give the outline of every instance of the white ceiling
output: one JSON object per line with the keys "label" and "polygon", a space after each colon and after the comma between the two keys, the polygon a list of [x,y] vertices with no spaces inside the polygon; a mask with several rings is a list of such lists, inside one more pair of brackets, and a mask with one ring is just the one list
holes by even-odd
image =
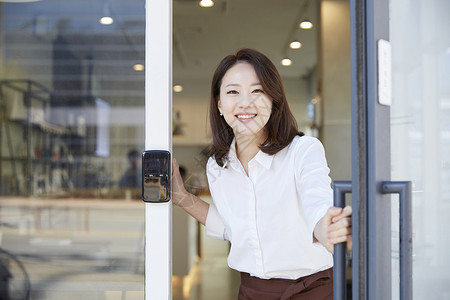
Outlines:
{"label": "white ceiling", "polygon": [[[309,30],[303,30],[298,27],[299,21],[303,19],[308,19],[317,25],[317,4],[315,0],[215,0],[215,6],[211,8],[200,8],[198,0],[174,0],[173,9],[174,18],[173,23],[173,62],[174,70],[173,79],[175,84],[182,84],[185,88],[182,94],[173,96],[192,98],[208,96],[211,77],[220,60],[227,55],[235,52],[240,48],[248,47],[256,49],[267,55],[275,64],[284,79],[299,79],[309,74],[316,64],[317,26]],[[299,40],[304,46],[297,50],[289,49],[288,43],[293,40]],[[292,59],[293,63],[288,67],[282,66],[279,61],[286,56]]]}

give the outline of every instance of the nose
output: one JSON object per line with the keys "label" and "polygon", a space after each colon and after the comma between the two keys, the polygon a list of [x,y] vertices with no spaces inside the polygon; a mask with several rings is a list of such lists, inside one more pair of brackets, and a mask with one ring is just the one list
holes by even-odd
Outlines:
{"label": "nose", "polygon": [[239,105],[243,108],[250,107],[252,104],[254,100],[252,97],[252,94],[248,92],[243,92],[241,95]]}

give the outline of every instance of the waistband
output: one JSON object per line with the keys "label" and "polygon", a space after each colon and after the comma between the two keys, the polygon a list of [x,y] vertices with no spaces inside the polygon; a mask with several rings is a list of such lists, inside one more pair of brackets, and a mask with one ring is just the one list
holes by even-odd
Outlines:
{"label": "waistband", "polygon": [[249,288],[257,290],[266,292],[283,293],[289,288],[289,290],[296,286],[295,290],[299,290],[308,286],[312,283],[318,280],[326,278],[332,278],[333,274],[333,267],[307,276],[301,277],[295,280],[274,278],[270,279],[261,279],[257,277],[251,276],[250,274],[241,272],[241,285],[245,286]]}

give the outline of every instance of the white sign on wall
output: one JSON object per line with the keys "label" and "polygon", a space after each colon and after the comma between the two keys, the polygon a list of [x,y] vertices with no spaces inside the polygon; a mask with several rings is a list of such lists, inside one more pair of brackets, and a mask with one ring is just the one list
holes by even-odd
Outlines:
{"label": "white sign on wall", "polygon": [[392,102],[392,76],[391,53],[391,46],[390,42],[382,39],[380,39],[377,46],[378,50],[378,100],[380,104],[384,105],[391,106]]}

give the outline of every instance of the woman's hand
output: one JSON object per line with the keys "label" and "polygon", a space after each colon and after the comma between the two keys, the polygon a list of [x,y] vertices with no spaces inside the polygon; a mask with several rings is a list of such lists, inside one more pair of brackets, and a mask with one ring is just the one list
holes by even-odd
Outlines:
{"label": "woman's hand", "polygon": [[187,191],[184,186],[183,179],[180,173],[179,168],[178,162],[174,158],[172,161],[172,199],[173,203],[183,209],[192,216],[196,219],[202,224],[205,225],[207,216],[209,209],[209,204],[192,194]]}
{"label": "woman's hand", "polygon": [[329,208],[326,214],[323,218],[319,220],[314,230],[314,236],[321,244],[325,246],[330,253],[333,253],[334,244],[343,242],[347,242],[347,250],[351,250],[352,246],[352,229],[351,220],[352,210],[351,206],[347,206],[343,209],[338,207],[333,207]]}
{"label": "woman's hand", "polygon": [[181,176],[179,169],[179,165],[175,158],[172,161],[172,200],[174,204],[183,208],[191,206],[195,203],[195,197],[191,197],[192,195],[185,189],[183,179]]}

